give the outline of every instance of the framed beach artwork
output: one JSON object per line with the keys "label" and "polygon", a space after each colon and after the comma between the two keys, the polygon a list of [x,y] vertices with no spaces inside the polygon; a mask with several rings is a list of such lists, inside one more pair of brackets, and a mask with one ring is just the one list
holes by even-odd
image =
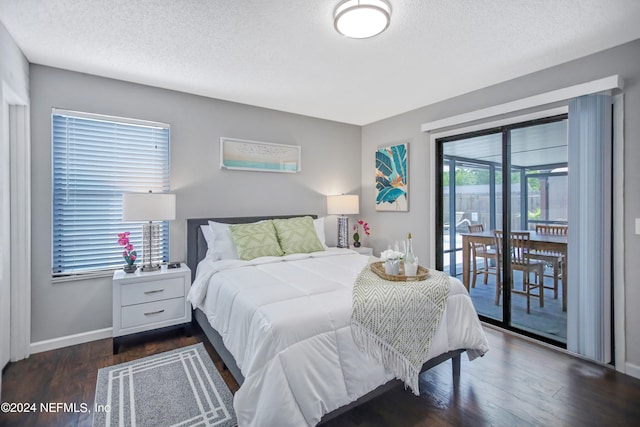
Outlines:
{"label": "framed beach artwork", "polygon": [[301,146],[268,143],[263,142],[221,137],[220,140],[220,169],[275,172],[294,173],[301,171]]}
{"label": "framed beach artwork", "polygon": [[376,153],[376,211],[385,211],[408,212],[408,197],[409,193],[408,186],[408,143],[385,146],[379,147]]}

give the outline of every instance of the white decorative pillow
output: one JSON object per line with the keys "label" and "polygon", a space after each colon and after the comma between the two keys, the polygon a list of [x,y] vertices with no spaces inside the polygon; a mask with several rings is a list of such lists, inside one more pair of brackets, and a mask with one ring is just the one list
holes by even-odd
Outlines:
{"label": "white decorative pillow", "polygon": [[313,224],[317,235],[323,247],[327,248],[326,241],[324,226],[325,224],[325,219],[326,218],[323,217],[316,219],[313,220]]}
{"label": "white decorative pillow", "polygon": [[209,258],[214,258],[214,260],[217,260],[214,255],[214,234],[210,226],[208,224],[206,225],[202,225],[201,228],[202,232],[207,244],[208,249],[207,252],[206,257]]}
{"label": "white decorative pillow", "polygon": [[216,260],[239,259],[233,239],[229,228],[231,224],[221,223],[209,221],[209,226],[212,231],[214,236],[212,257]]}

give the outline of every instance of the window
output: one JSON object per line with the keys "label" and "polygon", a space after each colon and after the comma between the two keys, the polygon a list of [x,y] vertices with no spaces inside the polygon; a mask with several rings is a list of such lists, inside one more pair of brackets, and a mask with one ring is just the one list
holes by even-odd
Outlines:
{"label": "window", "polygon": [[[117,243],[117,232],[130,231],[133,245],[141,255],[142,243],[142,223],[122,222],[122,194],[128,192],[169,192],[170,177],[169,148],[169,125],[53,109],[52,117],[53,161],[53,207],[52,272],[54,276],[71,275],[121,267],[124,263],[122,249]],[[163,247],[163,258],[167,261],[169,250],[169,222],[163,222],[160,227]]]}

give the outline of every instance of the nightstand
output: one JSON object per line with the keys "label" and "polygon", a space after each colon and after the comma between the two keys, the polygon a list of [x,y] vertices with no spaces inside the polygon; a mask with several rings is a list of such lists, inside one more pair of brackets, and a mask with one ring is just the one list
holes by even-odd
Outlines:
{"label": "nightstand", "polygon": [[191,273],[189,268],[183,263],[180,268],[166,269],[150,272],[144,272],[126,273],[122,270],[115,271],[113,277],[113,354],[117,353],[120,339],[124,336],[166,327],[180,325],[184,327],[186,334],[190,333],[191,308],[186,296],[190,287]]}
{"label": "nightstand", "polygon": [[369,247],[362,246],[358,247],[354,247],[352,244],[349,248],[359,253],[360,254],[371,256],[373,255],[373,249]]}

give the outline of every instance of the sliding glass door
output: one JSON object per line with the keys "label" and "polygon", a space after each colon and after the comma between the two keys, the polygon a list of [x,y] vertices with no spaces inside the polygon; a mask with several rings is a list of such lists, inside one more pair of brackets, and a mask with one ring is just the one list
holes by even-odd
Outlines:
{"label": "sliding glass door", "polygon": [[469,224],[485,224],[486,228],[491,226],[491,218],[495,218],[495,197],[492,193],[490,182],[495,179],[495,168],[487,163],[458,159],[454,156],[449,156],[445,161],[445,170],[443,178],[443,210],[445,221],[443,229],[444,253],[444,266],[451,275],[457,275],[462,274],[462,254],[461,233],[469,232]]}
{"label": "sliding glass door", "polygon": [[[475,134],[442,144],[442,208],[443,270],[452,276],[462,278],[464,265],[463,236],[479,226],[485,231],[491,231],[502,225],[501,185],[502,181],[500,157],[502,143],[500,132],[489,132],[484,134]],[[487,274],[475,279],[477,291],[476,309],[485,316],[501,321],[503,317],[501,307],[494,305],[495,289],[495,274]],[[491,257],[477,257],[476,262],[476,270],[485,269],[489,271],[495,270],[495,259]],[[469,283],[474,282],[471,276]]]}
{"label": "sliding glass door", "polygon": [[[484,320],[562,345],[566,342],[566,306],[563,302],[564,281],[562,271],[567,244],[566,237],[555,237],[552,243],[539,242],[547,237],[537,233],[535,228],[545,225],[567,226],[567,175],[567,121],[564,115],[546,119],[444,138],[437,140],[439,192],[438,197],[439,231],[436,257],[437,267],[462,280],[467,287],[477,311]],[[551,252],[564,244],[564,251]],[[534,259],[533,253],[541,255]]]}

